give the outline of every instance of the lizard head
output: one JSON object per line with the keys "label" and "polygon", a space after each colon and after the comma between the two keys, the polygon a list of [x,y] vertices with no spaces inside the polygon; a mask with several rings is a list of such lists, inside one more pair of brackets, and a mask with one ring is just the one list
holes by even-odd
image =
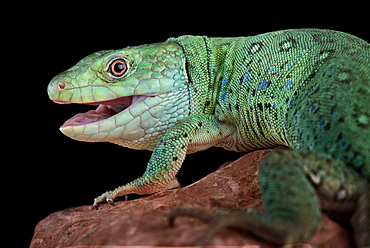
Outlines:
{"label": "lizard head", "polygon": [[115,50],[97,52],[86,57],[80,61],[73,67],[53,78],[48,87],[48,92],[50,99],[57,103],[64,104],[73,103],[97,106],[95,110],[91,110],[85,113],[78,114],[65,122],[60,128],[61,132],[71,138],[82,141],[97,142],[107,141],[136,149],[145,149],[152,150],[167,128],[189,114],[189,98],[187,88],[187,76],[185,70],[185,60],[182,49],[177,43],[167,42]]}

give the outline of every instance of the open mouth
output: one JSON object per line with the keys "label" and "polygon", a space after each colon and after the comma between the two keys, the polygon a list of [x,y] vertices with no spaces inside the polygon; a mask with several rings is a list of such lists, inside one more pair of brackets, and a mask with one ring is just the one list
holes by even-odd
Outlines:
{"label": "open mouth", "polygon": [[132,96],[129,96],[117,98],[112,100],[96,102],[86,103],[84,104],[89,105],[99,105],[95,110],[91,110],[85,113],[80,113],[71,118],[64,123],[60,128],[64,128],[70,126],[75,126],[84,125],[104,120],[109,118],[129,108],[134,106],[148,97],[144,95],[136,95]]}

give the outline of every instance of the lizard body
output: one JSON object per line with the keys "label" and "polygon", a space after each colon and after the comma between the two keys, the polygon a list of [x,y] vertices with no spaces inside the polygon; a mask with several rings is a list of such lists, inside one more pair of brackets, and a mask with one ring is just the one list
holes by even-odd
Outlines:
{"label": "lizard body", "polygon": [[[357,246],[370,245],[369,237],[370,189],[370,44],[356,37],[338,31],[308,29],[273,32],[249,37],[227,38],[210,38],[203,36],[183,36],[160,43],[99,52],[86,57],[75,66],[55,77],[49,85],[48,92],[51,99],[59,103],[77,103],[99,105],[98,109],[74,116],[61,127],[61,131],[68,136],[77,140],[93,142],[107,141],[135,149],[154,150],[143,177],[95,198],[94,205],[106,200],[111,203],[115,197],[132,193],[148,194],[178,186],[175,176],[187,154],[216,146],[235,151],[248,151],[284,145],[292,150],[276,150],[263,159],[259,174],[266,213],[261,213],[253,210],[228,214],[212,218],[214,228],[205,235],[210,236],[221,228],[232,226],[246,229],[260,237],[274,243],[285,244],[308,241],[320,225],[321,209],[336,215],[346,215],[351,221]],[[171,212],[171,220],[180,215],[190,215],[202,219],[200,210],[175,210]]]}

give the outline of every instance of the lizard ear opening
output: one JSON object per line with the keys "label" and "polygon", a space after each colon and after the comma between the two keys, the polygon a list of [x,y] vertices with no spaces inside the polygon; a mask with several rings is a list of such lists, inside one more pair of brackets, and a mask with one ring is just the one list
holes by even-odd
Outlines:
{"label": "lizard ear opening", "polygon": [[110,65],[109,64],[108,72],[112,75],[116,77],[120,77],[124,75],[127,71],[128,68],[127,65],[126,61],[123,59],[117,59],[113,61],[112,61]]}

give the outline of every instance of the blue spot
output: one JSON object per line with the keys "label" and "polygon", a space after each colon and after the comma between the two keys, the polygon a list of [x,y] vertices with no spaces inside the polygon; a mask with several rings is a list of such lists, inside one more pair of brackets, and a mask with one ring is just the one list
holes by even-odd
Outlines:
{"label": "blue spot", "polygon": [[275,109],[276,107],[276,103],[273,103],[272,108]]}
{"label": "blue spot", "polygon": [[288,80],[290,81],[287,81],[285,85],[286,87],[287,88],[291,86],[293,82],[291,81],[293,80]]}
{"label": "blue spot", "polygon": [[268,83],[266,80],[263,80],[260,84],[258,90],[262,90],[265,89]]}
{"label": "blue spot", "polygon": [[322,127],[326,124],[326,119],[321,119],[319,122],[319,126]]}
{"label": "blue spot", "polygon": [[223,77],[222,80],[222,86],[225,86],[226,85],[228,81],[226,77]]}
{"label": "blue spot", "polygon": [[311,109],[311,113],[316,112],[314,111],[318,108],[317,107],[316,105],[312,105]]}
{"label": "blue spot", "polygon": [[292,105],[294,101],[294,98],[291,98],[289,102],[289,106],[293,106]]}
{"label": "blue spot", "polygon": [[248,81],[250,77],[250,74],[252,73],[248,72],[247,72],[243,78],[242,83],[244,83]]}
{"label": "blue spot", "polygon": [[287,62],[287,67],[290,67],[294,64],[290,62],[288,64]]}
{"label": "blue spot", "polygon": [[273,67],[271,67],[269,71],[271,72],[276,71],[274,70],[276,69],[274,65]]}
{"label": "blue spot", "polygon": [[348,142],[346,140],[342,139],[341,141],[340,139],[340,144],[341,148],[345,148],[347,146]]}
{"label": "blue spot", "polygon": [[310,141],[309,146],[311,149],[313,148],[314,144],[314,142],[312,141]]}
{"label": "blue spot", "polygon": [[338,120],[340,116],[338,112],[334,112],[332,116],[333,120],[337,121]]}
{"label": "blue spot", "polygon": [[363,163],[363,159],[361,157],[357,156],[354,162],[356,167],[360,167]]}
{"label": "blue spot", "polygon": [[221,96],[221,100],[225,100],[227,96],[227,94],[222,94]]}

